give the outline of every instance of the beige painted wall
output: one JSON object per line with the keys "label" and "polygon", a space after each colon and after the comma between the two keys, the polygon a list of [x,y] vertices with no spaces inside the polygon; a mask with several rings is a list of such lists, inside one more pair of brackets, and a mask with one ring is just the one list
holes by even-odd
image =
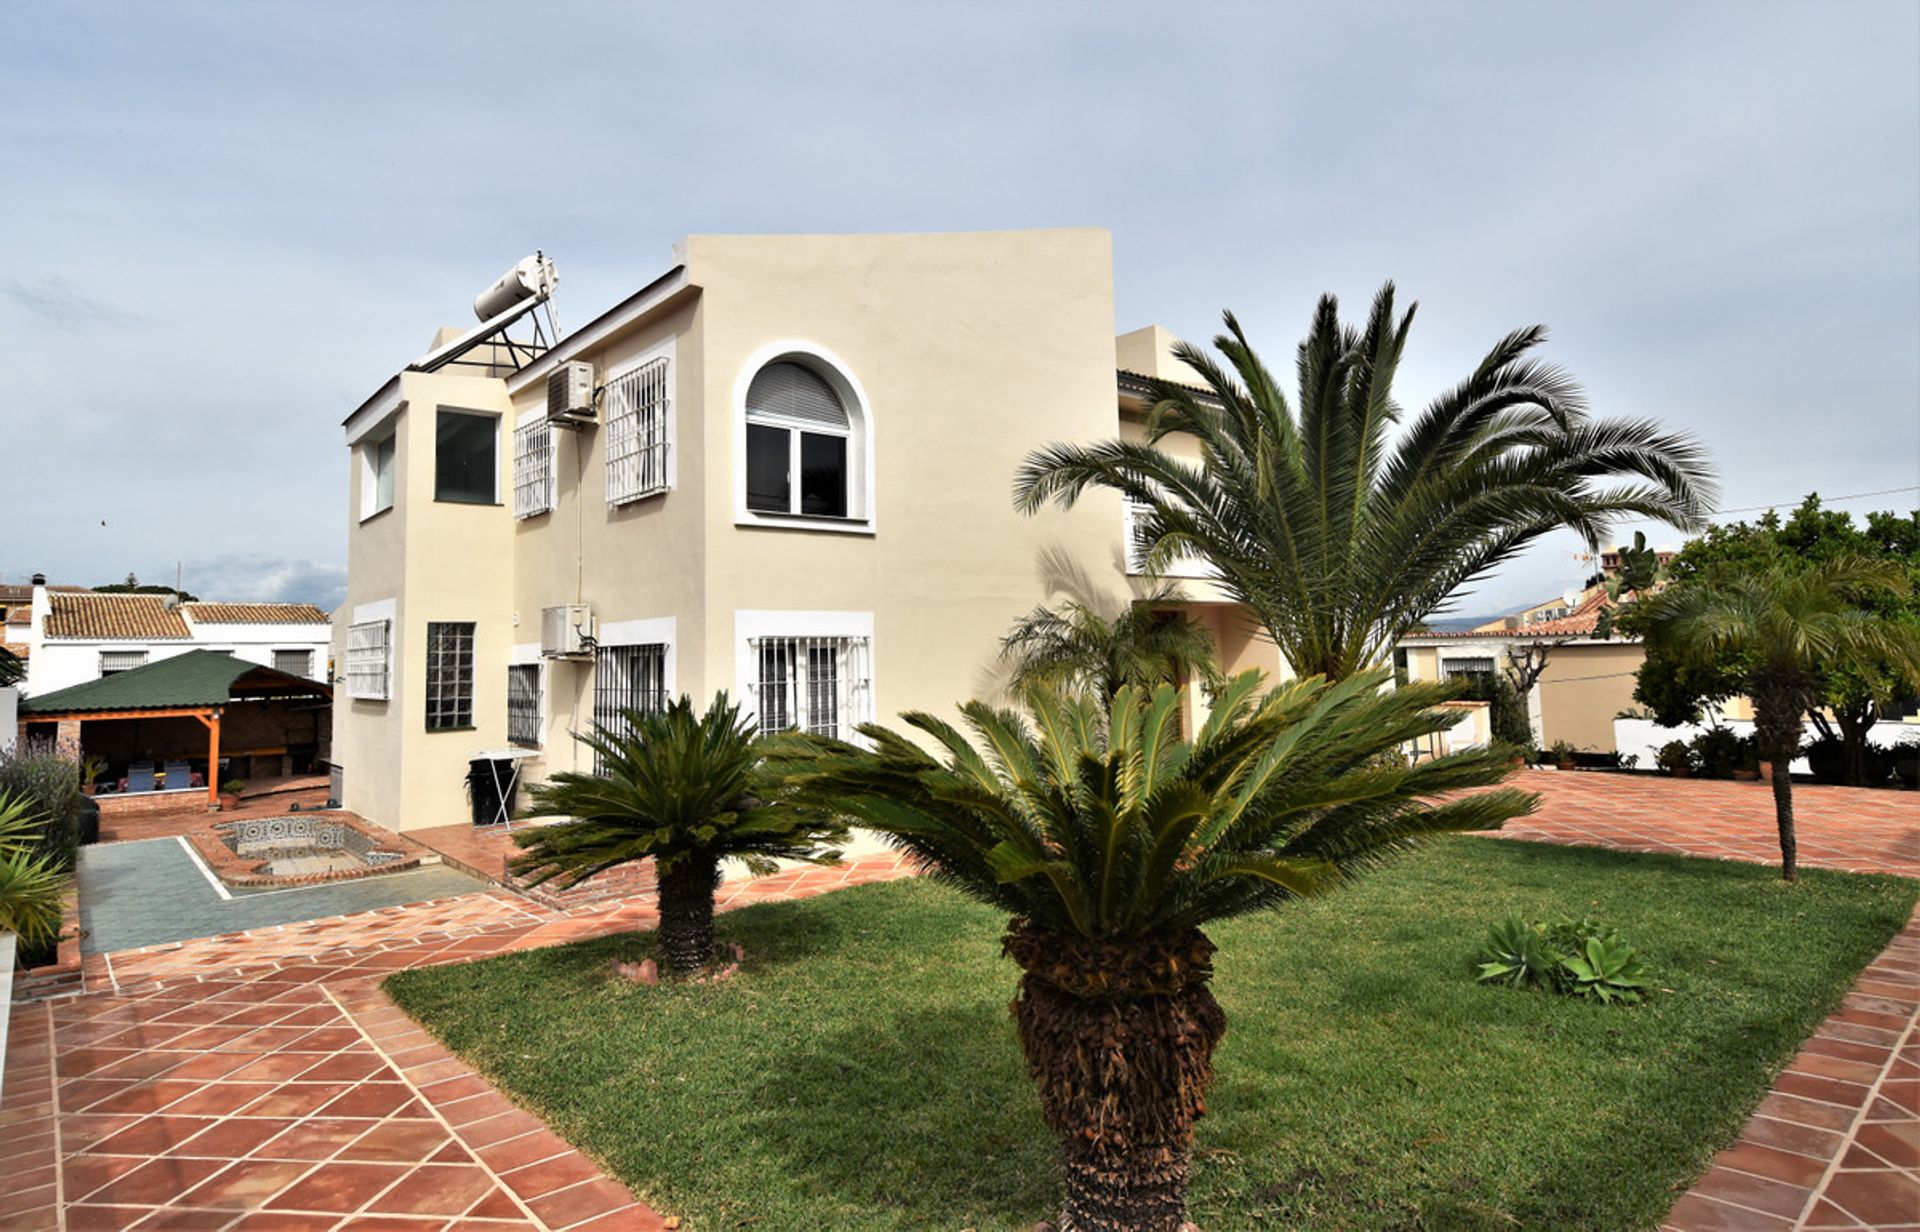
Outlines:
{"label": "beige painted wall", "polygon": [[[505,666],[511,641],[510,514],[507,504],[473,505],[434,501],[436,416],[441,407],[510,416],[504,383],[480,376],[404,373],[399,390],[403,405],[393,420],[396,442],[395,506],[364,523],[359,520],[361,469],[356,451],[349,488],[349,576],[345,620],[360,606],[393,599],[391,696],[385,701],[353,700],[343,683],[336,695],[335,758],[343,768],[344,806],[384,826],[414,828],[452,824],[467,818],[463,785],[467,761],[476,750],[505,745]],[[475,726],[470,730],[426,731],[426,625],[437,620],[475,622]],[[510,432],[496,452],[496,493],[511,501]]]}
{"label": "beige painted wall", "polygon": [[1616,750],[1612,719],[1619,711],[1633,706],[1634,674],[1644,659],[1644,651],[1638,643],[1566,644],[1553,649],[1538,684],[1544,738],[1547,745],[1564,740],[1583,750],[1610,752]]}
{"label": "beige painted wall", "polygon": [[[997,640],[1011,622],[1044,598],[1047,554],[1078,563],[1094,585],[1121,592],[1118,497],[1093,493],[1072,510],[1022,517],[1010,503],[1014,470],[1029,452],[1052,441],[1110,438],[1115,422],[1111,239],[1103,229],[908,236],[694,237],[687,244],[690,275],[702,288],[708,551],[705,575],[708,636],[697,677],[682,686],[735,688],[735,610],[857,610],[875,614],[875,714],[885,722],[909,707],[946,712],[996,679]],[[868,395],[875,434],[876,488],[875,534],[868,536],[735,526],[734,478],[738,409],[749,357],[785,338],[811,343],[836,355]]]}

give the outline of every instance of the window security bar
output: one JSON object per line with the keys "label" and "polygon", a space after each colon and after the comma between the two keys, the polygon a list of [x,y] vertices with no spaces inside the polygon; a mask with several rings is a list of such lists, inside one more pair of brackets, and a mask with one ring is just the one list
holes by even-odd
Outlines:
{"label": "window security bar", "polygon": [[871,646],[867,637],[769,637],[748,639],[756,676],[749,687],[760,733],[794,730],[852,740],[857,726],[872,719]]}
{"label": "window security bar", "polygon": [[669,434],[668,430],[671,401],[668,391],[669,362],[664,356],[612,380],[605,389],[606,425],[606,500],[611,506],[630,503],[668,490]]}

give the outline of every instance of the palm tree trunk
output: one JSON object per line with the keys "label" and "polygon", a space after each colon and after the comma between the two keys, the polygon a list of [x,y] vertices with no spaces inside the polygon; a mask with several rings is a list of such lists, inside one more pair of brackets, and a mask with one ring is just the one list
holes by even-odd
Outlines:
{"label": "palm tree trunk", "polygon": [[708,964],[714,952],[714,891],[717,878],[717,862],[708,855],[690,853],[681,855],[658,880],[659,941],[663,967],[671,974],[682,975],[694,974]]}
{"label": "palm tree trunk", "polygon": [[1791,882],[1797,881],[1797,848],[1789,764],[1793,750],[1789,749],[1775,755],[1772,764],[1772,785],[1779,841],[1782,858],[1782,875],[1784,880]]}
{"label": "palm tree trunk", "polygon": [[1211,1053],[1225,1030],[1224,1016],[1207,986],[1213,945],[1197,930],[1173,943],[1121,946],[1045,933],[1017,922],[1008,937],[1007,950],[1025,970],[1012,1010],[1044,1115],[1060,1140],[1066,1194],[1058,1232],[1178,1232],[1184,1226],[1194,1123],[1204,1112],[1204,1094],[1212,1080]]}
{"label": "palm tree trunk", "polygon": [[1797,845],[1793,810],[1790,763],[1798,751],[1801,738],[1801,717],[1804,711],[1800,694],[1790,687],[1755,688],[1753,696],[1757,744],[1771,763],[1771,781],[1782,860],[1782,877],[1789,882],[1797,881]]}

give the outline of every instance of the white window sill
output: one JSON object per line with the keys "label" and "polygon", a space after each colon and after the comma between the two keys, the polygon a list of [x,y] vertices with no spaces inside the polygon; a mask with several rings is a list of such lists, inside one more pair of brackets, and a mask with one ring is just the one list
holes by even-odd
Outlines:
{"label": "white window sill", "polygon": [[736,513],[735,525],[742,527],[804,530],[831,533],[868,536],[875,535],[875,527],[870,519],[747,512]]}

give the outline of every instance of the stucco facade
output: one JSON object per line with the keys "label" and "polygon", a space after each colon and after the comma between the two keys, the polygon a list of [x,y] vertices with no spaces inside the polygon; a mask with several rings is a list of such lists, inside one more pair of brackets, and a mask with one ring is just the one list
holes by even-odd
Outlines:
{"label": "stucco facade", "polygon": [[[723,688],[753,711],[795,705],[791,720],[843,731],[862,718],[891,722],[907,708],[949,713],[956,702],[998,690],[998,638],[1033,605],[1069,594],[1104,595],[1124,604],[1140,585],[1126,570],[1119,497],[1092,492],[1073,509],[1023,517],[1011,505],[1012,474],[1028,452],[1054,441],[1108,439],[1130,418],[1117,393],[1110,236],[1095,229],[945,235],[690,237],[667,273],[518,372],[403,371],[350,417],[349,580],[334,639],[347,681],[337,692],[334,749],[347,807],[394,830],[447,824],[467,818],[462,778],[474,753],[518,747],[526,779],[591,764],[572,737],[606,704],[611,657],[629,648],[651,688],[704,700]],[[665,372],[665,468],[665,488],[632,500],[612,498],[610,401],[592,426],[550,432],[547,507],[515,516],[516,437],[545,421],[548,373],[569,361],[587,361],[604,393],[639,372]],[[821,377],[843,409],[845,508],[831,516],[773,513],[748,488],[759,374],[784,363]],[[441,411],[495,417],[495,501],[435,499]],[[447,725],[444,668],[429,696],[429,624],[471,625],[471,722]],[[1220,633],[1230,665],[1278,666],[1277,654],[1199,582],[1190,610]],[[542,611],[576,603],[591,611],[594,645],[572,659],[542,655]],[[509,732],[509,667],[539,683],[535,732],[522,694]],[[385,623],[388,697],[375,698],[370,646]],[[811,462],[790,483],[814,484]]]}

